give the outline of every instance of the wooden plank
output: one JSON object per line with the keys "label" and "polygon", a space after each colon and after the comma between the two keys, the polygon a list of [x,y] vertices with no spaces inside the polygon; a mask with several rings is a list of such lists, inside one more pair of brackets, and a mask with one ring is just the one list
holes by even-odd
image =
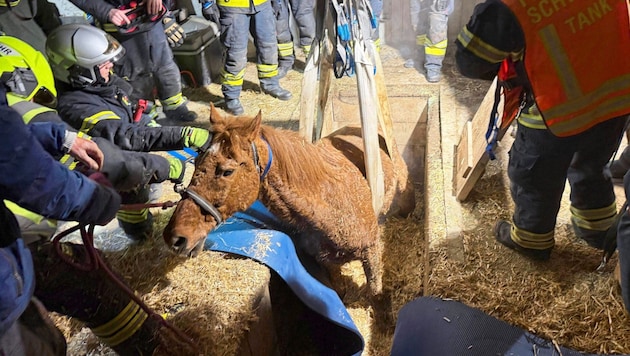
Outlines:
{"label": "wooden plank", "polygon": [[383,204],[384,194],[384,176],[380,154],[378,131],[378,122],[374,116],[377,110],[375,103],[378,99],[376,92],[376,87],[373,74],[374,67],[367,54],[366,44],[374,46],[371,41],[365,42],[361,39],[354,43],[355,62],[361,118],[361,123],[364,146],[366,171],[366,175],[372,194],[372,203],[375,213],[378,215]]}
{"label": "wooden plank", "polygon": [[473,148],[472,125],[472,121],[467,121],[464,127],[458,144],[456,147],[456,152],[455,159],[457,166],[456,176],[464,178],[467,178],[472,170],[474,165],[474,160],[472,146]]}
{"label": "wooden plank", "polygon": [[317,41],[313,41],[312,50],[307,59],[302,81],[302,87],[300,99],[300,113],[299,132],[308,142],[312,142],[313,138],[313,133],[315,113],[316,98],[318,86],[317,76],[318,76],[319,44]]}
{"label": "wooden plank", "polygon": [[272,355],[277,353],[277,340],[276,329],[274,325],[272,302],[270,297],[269,286],[268,282],[259,292],[254,302],[256,306],[252,308],[256,312],[255,317],[248,326],[248,329],[239,347],[237,356]]}
{"label": "wooden plank", "polygon": [[330,23],[335,23],[332,19],[332,15],[329,10],[329,2],[326,0],[316,0],[314,9],[316,25],[316,36],[313,42],[312,47],[306,62],[302,80],[302,87],[300,99],[300,119],[298,132],[309,142],[319,138],[319,133],[315,135],[315,119],[318,114],[316,106],[318,100],[321,96],[328,97],[328,91],[322,92],[318,90],[321,85],[318,85],[319,79],[321,54],[320,51],[321,42],[325,40],[322,35],[329,36],[324,29]]}
{"label": "wooden plank", "polygon": [[385,38],[381,39],[381,40],[389,45],[413,45],[415,42],[415,35],[411,24],[409,0],[392,0],[392,1],[383,1],[383,12],[382,16],[383,20],[381,24],[385,27]]}
{"label": "wooden plank", "polygon": [[374,76],[378,101],[378,109],[377,114],[381,128],[387,147],[388,153],[391,158],[395,144],[393,136],[393,125],[390,108],[384,76],[382,63],[380,58],[380,54],[376,51],[375,56],[375,60],[376,72]]}
{"label": "wooden plank", "polygon": [[331,133],[333,126],[333,118],[330,113],[329,94],[331,85],[332,71],[334,56],[334,22],[331,16],[326,16],[324,23],[324,34],[321,43],[321,54],[319,68],[320,77],[318,106],[316,120],[316,140]]}
{"label": "wooden plank", "polygon": [[[485,136],[487,130],[492,108],[494,104],[495,95],[495,91],[497,83],[495,78],[473,118],[465,125],[470,127],[465,129],[455,150],[457,156],[454,161],[453,174],[453,181],[454,189],[453,193],[458,201],[464,201],[476,183],[483,174],[485,170],[486,165],[489,160],[489,156],[486,150],[487,144]],[[502,105],[500,102],[498,114],[500,118],[502,114]],[[463,155],[466,157],[459,157]]]}

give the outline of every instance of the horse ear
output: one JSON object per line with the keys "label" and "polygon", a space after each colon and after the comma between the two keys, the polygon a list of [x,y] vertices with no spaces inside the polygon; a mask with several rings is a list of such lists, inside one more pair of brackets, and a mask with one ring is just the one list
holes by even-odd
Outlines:
{"label": "horse ear", "polygon": [[210,115],[209,119],[210,123],[212,126],[216,126],[219,124],[224,122],[224,118],[222,114],[219,111],[213,104],[214,103],[210,103]]}
{"label": "horse ear", "polygon": [[262,121],[262,110],[259,110],[258,114],[254,117],[251,123],[251,125],[249,129],[250,133],[250,140],[252,141],[256,139],[256,138],[260,136],[260,132]]}

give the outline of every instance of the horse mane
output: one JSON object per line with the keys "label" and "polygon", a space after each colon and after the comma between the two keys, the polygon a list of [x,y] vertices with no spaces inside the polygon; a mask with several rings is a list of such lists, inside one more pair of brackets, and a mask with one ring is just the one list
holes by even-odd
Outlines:
{"label": "horse mane", "polygon": [[289,185],[309,190],[317,194],[318,186],[322,181],[333,180],[339,181],[343,177],[336,177],[331,171],[330,167],[341,164],[339,155],[326,152],[323,146],[316,145],[308,142],[297,132],[288,130],[275,128],[268,125],[261,125],[261,135],[269,144],[273,152],[274,163],[278,166],[278,172]]}

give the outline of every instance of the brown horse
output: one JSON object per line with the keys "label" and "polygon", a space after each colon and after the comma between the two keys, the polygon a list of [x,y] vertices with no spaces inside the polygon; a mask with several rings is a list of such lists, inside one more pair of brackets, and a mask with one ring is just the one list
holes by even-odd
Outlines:
{"label": "brown horse", "polygon": [[[254,117],[225,117],[212,106],[210,117],[213,136],[212,143],[207,152],[197,157],[193,177],[188,188],[217,209],[223,219],[238,211],[244,211],[258,198],[283,224],[282,230],[293,237],[297,248],[314,257],[327,268],[353,260],[361,260],[373,296],[382,292],[382,244],[379,237],[379,221],[392,214],[408,215],[415,206],[414,189],[408,178],[408,168],[397,151],[388,156],[382,137],[380,141],[385,188],[383,209],[377,214],[372,208],[371,191],[365,176],[364,153],[360,127],[345,127],[312,144],[306,141],[298,133],[261,124],[261,113]],[[202,249],[206,236],[216,225],[215,219],[190,198],[181,200],[164,232],[165,242],[179,253],[194,256]]]}

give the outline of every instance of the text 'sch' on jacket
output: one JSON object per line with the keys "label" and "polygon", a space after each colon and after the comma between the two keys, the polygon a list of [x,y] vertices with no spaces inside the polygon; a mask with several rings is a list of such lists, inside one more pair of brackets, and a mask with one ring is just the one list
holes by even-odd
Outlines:
{"label": "text 'sch' on jacket", "polygon": [[502,0],[518,18],[525,36],[525,67],[539,109],[547,126],[555,135],[563,137],[578,134],[601,122],[630,113],[630,38],[630,25],[627,0],[560,1]]}

